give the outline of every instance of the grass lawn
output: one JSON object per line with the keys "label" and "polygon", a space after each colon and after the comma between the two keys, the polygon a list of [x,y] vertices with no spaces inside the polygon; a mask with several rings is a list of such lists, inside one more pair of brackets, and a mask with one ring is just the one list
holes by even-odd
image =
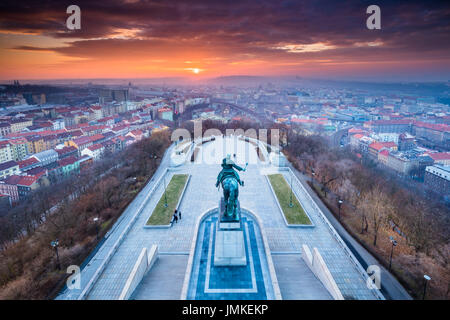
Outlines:
{"label": "grass lawn", "polygon": [[290,224],[300,224],[311,225],[311,222],[308,217],[305,213],[294,193],[292,193],[292,200],[293,206],[291,207],[289,206],[290,202],[290,197],[291,191],[290,186],[285,179],[282,174],[272,174],[268,176],[269,180],[274,190],[287,221]]}
{"label": "grass lawn", "polygon": [[174,174],[171,179],[167,186],[166,190],[167,202],[168,206],[164,208],[165,201],[164,192],[162,195],[152,214],[148,220],[146,225],[166,225],[170,223],[174,211],[188,178],[188,174]]}

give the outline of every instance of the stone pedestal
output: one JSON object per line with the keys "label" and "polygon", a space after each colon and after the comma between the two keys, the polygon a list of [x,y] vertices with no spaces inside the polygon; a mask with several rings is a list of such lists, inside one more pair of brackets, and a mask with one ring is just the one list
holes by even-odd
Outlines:
{"label": "stone pedestal", "polygon": [[235,221],[224,221],[223,216],[224,206],[223,197],[219,206],[220,210],[219,220],[217,226],[215,241],[214,266],[245,266],[247,263],[243,230],[241,229],[240,210],[239,202],[237,207],[239,214],[238,213],[239,220]]}
{"label": "stone pedestal", "polygon": [[221,222],[219,221],[218,229],[219,228],[221,230],[240,230],[241,228],[240,222]]}
{"label": "stone pedestal", "polygon": [[243,231],[241,230],[217,230],[216,233],[215,245],[214,262],[214,266],[244,266],[247,264]]}

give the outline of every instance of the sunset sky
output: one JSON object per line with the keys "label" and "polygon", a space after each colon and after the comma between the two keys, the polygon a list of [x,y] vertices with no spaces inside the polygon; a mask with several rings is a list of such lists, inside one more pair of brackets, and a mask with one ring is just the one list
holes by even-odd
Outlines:
{"label": "sunset sky", "polygon": [[[429,81],[450,79],[450,6],[447,1],[283,1],[279,0],[231,1],[221,0],[149,1],[127,0],[99,1],[52,1],[2,0],[0,6],[0,79],[128,78],[183,77],[201,78],[234,75],[296,75],[304,77],[376,80],[386,81],[397,80]],[[375,3],[381,7],[381,30],[367,30],[366,25],[366,7]],[[75,4],[81,8],[81,30],[70,31],[65,26],[67,6]]]}

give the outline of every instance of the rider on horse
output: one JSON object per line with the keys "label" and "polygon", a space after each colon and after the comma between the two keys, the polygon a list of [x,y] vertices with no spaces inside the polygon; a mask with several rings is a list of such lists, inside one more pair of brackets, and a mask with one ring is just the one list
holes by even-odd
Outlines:
{"label": "rider on horse", "polygon": [[234,168],[240,171],[245,171],[246,169],[241,167],[237,165],[230,159],[232,157],[228,154],[227,153],[227,157],[223,159],[222,163],[221,165],[223,169],[222,169],[217,178],[216,187],[227,177],[230,176],[234,176],[239,184],[244,187],[244,182],[240,180],[239,174],[232,168]]}

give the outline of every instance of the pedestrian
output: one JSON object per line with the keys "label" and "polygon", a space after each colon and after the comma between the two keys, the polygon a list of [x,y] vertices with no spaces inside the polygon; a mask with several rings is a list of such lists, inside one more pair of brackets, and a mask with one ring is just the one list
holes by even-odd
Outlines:
{"label": "pedestrian", "polygon": [[173,215],[173,220],[176,224],[178,220],[177,211],[176,209]]}

